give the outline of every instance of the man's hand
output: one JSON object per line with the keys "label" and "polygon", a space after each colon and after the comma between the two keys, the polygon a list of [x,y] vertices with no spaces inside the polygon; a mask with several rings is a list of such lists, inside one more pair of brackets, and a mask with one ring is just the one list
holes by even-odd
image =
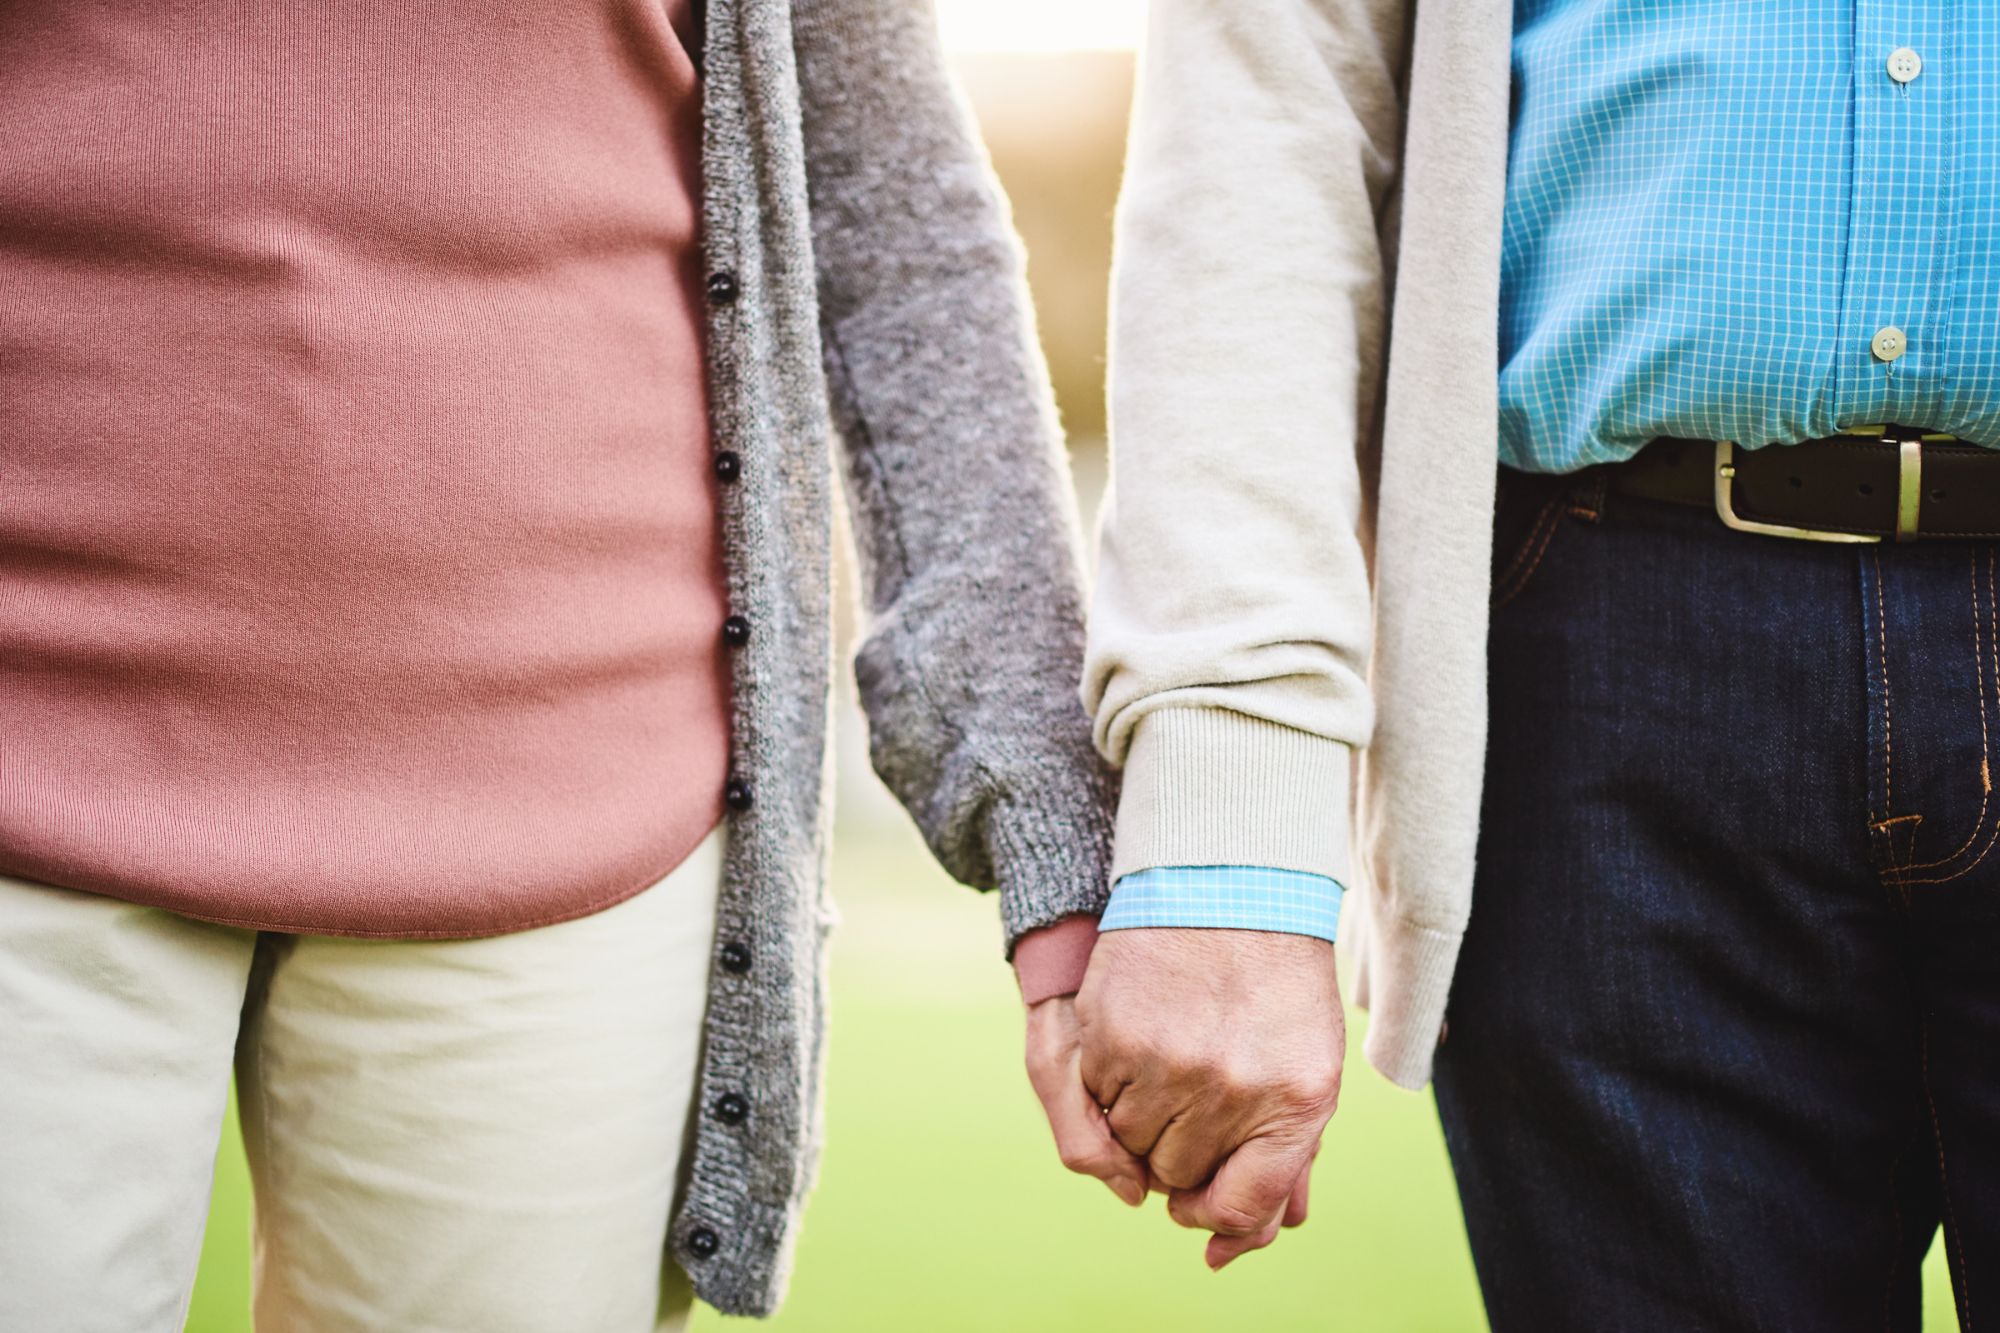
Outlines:
{"label": "man's hand", "polygon": [[1081,1038],[1079,1074],[1115,1145],[1145,1162],[1155,1187],[1169,1191],[1169,1213],[1182,1225],[1214,1232],[1204,1257],[1213,1269],[1273,1241],[1281,1225],[1297,1225],[1305,1218],[1307,1177],[1325,1125],[1336,1107],[1346,1035],[1331,944],[1310,936],[1241,930],[1148,928],[1110,931],[1098,938],[1074,1012]]}
{"label": "man's hand", "polygon": [[1074,995],[1059,995],[1028,1006],[1026,1064],[1032,1086],[1041,1102],[1055,1137],[1060,1158],[1070,1170],[1101,1179],[1126,1203],[1135,1207],[1144,1203],[1150,1185],[1147,1166],[1113,1139],[1104,1115],[1085,1089],[1079,1070],[1079,1032]]}

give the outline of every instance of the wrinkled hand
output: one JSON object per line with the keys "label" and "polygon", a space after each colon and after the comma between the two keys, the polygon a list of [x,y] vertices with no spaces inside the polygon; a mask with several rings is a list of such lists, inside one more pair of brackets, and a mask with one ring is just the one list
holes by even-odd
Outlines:
{"label": "wrinkled hand", "polygon": [[[1169,1192],[1169,1212],[1180,1225],[1213,1232],[1204,1258],[1215,1269],[1274,1240],[1280,1228],[1304,1221],[1309,1170],[1337,1101],[1346,1038],[1332,945],[1309,936],[1240,930],[1151,928],[1111,931],[1099,937],[1073,1011],[1080,1037],[1079,1070],[1090,1113],[1108,1107],[1096,1132],[1133,1159],[1143,1158],[1154,1187]],[[1101,1166],[1110,1151],[1097,1143],[1078,1159]],[[1079,1144],[1086,1142],[1081,1125],[1073,1131]]]}
{"label": "wrinkled hand", "polygon": [[1030,1080],[1048,1118],[1062,1162],[1072,1171],[1102,1179],[1122,1200],[1136,1208],[1144,1203],[1150,1183],[1146,1165],[1114,1140],[1102,1111],[1086,1090],[1080,1074],[1080,1031],[1073,994],[1045,999],[1027,1008],[1026,1064]]}

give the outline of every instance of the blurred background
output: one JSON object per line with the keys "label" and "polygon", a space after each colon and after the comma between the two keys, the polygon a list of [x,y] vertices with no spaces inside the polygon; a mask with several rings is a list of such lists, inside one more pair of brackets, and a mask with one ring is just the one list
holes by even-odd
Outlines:
{"label": "blurred background", "polygon": [[[834,943],[828,1146],[787,1307],[771,1326],[786,1333],[1117,1333],[1235,1328],[1461,1333],[1485,1327],[1432,1100],[1395,1090],[1358,1059],[1366,1021],[1355,1015],[1343,1100],[1315,1172],[1312,1221],[1218,1275],[1201,1264],[1203,1237],[1174,1228],[1157,1202],[1133,1214],[1099,1185],[1062,1171],[1019,1063],[1022,1023],[992,900],[952,884],[930,861],[909,822],[868,771],[861,720],[846,684],[839,716],[840,784],[833,885],[845,919]],[[1030,281],[1065,423],[1086,526],[1095,516],[1105,470],[1103,371],[1111,213],[1117,192],[1144,0],[939,0],[944,37],[1011,199],[1030,257]],[[249,1333],[249,1187],[233,1112],[219,1153],[215,1199],[189,1328],[195,1333]],[[1955,1328],[1938,1245],[1926,1273],[1927,1328]],[[754,1327],[699,1310],[696,1333]]]}

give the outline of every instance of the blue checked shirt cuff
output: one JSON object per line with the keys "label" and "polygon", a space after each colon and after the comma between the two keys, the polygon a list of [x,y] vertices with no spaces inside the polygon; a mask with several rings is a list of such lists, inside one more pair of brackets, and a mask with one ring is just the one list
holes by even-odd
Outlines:
{"label": "blue checked shirt cuff", "polygon": [[1100,931],[1150,927],[1246,929],[1303,934],[1334,942],[1344,888],[1335,880],[1318,874],[1253,866],[1179,866],[1150,868],[1122,876],[1114,886],[1108,907],[1099,924]]}

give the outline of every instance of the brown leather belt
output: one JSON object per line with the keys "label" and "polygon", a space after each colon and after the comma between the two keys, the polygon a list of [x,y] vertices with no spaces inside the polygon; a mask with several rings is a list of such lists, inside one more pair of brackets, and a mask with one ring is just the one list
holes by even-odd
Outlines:
{"label": "brown leather belt", "polygon": [[1727,442],[1656,439],[1629,460],[1604,466],[1608,488],[1615,493],[1710,508],[1731,528],[1799,539],[1844,542],[1932,539],[2000,539],[2000,451],[1894,426],[1865,429],[1792,445],[1743,450]]}

